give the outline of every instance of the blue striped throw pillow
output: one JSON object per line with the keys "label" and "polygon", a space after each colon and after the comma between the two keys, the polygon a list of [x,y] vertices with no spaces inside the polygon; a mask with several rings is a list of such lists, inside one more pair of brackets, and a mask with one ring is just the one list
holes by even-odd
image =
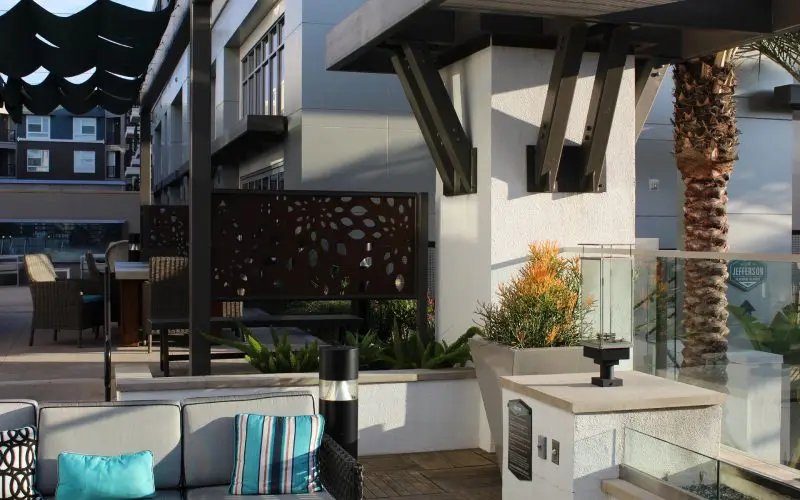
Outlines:
{"label": "blue striped throw pillow", "polygon": [[291,416],[287,417],[246,414],[239,414],[234,417],[235,433],[235,453],[234,466],[229,492],[233,495],[272,495],[310,493],[322,491],[318,455],[324,432],[324,419],[322,415]]}

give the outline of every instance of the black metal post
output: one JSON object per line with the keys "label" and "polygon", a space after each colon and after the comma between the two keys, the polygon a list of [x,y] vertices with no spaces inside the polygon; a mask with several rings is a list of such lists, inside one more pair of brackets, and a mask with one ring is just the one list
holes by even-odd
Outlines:
{"label": "black metal post", "polygon": [[111,316],[111,302],[110,298],[111,292],[111,268],[106,258],[106,266],[103,275],[103,283],[104,291],[103,296],[104,318],[103,335],[104,333],[104,387],[105,401],[109,402],[112,400],[111,387],[111,336],[110,332]]}
{"label": "black metal post", "polygon": [[211,0],[192,0],[190,15],[191,36],[190,47],[189,114],[190,118],[189,159],[190,261],[190,372],[192,376],[209,375],[211,370],[210,345],[198,332],[209,332],[211,313],[211,232],[210,228],[211,210],[210,200],[212,183],[210,154],[211,132],[211,28],[210,24],[211,10]]}
{"label": "black metal post", "polygon": [[430,291],[428,288],[428,279],[429,275],[428,262],[428,243],[429,239],[428,212],[429,209],[427,193],[420,193],[417,197],[417,221],[416,236],[417,240],[416,244],[415,275],[417,301],[416,324],[418,333],[421,339],[426,341],[430,339],[430,333],[428,327],[428,295]]}
{"label": "black metal post", "polygon": [[325,419],[325,432],[344,448],[355,459],[358,455],[358,383],[359,353],[358,348],[350,346],[329,346],[321,349],[320,354],[319,389],[319,400],[320,412]]}

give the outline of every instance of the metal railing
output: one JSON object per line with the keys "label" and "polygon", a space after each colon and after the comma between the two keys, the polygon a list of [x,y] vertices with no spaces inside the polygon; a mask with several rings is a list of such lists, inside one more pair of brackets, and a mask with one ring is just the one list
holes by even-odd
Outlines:
{"label": "metal railing", "polygon": [[17,138],[17,134],[16,130],[8,130],[0,129],[0,142],[16,142]]}
{"label": "metal railing", "polygon": [[7,177],[16,178],[16,165],[13,163],[8,163],[0,166],[0,177]]}

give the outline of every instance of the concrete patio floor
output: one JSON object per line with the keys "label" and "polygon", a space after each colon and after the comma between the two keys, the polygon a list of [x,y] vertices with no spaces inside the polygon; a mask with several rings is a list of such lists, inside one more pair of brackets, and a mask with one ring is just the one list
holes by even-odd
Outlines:
{"label": "concrete patio floor", "polygon": [[[25,287],[0,287],[0,398],[23,398],[46,402],[71,401],[104,401],[103,341],[94,339],[91,331],[85,331],[83,338],[84,347],[77,348],[77,331],[61,331],[57,342],[53,341],[52,331],[42,330],[35,333],[33,348],[28,346],[32,305],[29,290]],[[157,350],[148,354],[145,347],[116,349],[112,355],[112,363],[147,364],[155,376],[159,376]],[[255,370],[242,360],[214,361],[214,373],[251,373]],[[188,375],[188,362],[173,362],[172,369],[174,375]]]}

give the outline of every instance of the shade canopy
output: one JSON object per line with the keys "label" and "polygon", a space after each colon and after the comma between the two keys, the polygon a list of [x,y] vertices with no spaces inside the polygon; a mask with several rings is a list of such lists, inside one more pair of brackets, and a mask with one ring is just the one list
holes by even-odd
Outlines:
{"label": "shade canopy", "polygon": [[667,63],[708,54],[767,36],[800,27],[800,1],[794,0],[404,0],[367,0],[358,10],[329,32],[327,40],[327,67],[332,70],[385,73],[395,73],[389,56],[403,43],[424,43],[434,56],[438,67],[446,66],[490,44],[549,49],[555,48],[559,38],[559,27],[565,22],[583,21],[596,28],[590,29],[586,50],[600,52],[606,48],[605,26],[630,25],[632,30],[629,53],[641,58],[648,58]]}
{"label": "shade canopy", "polygon": [[[70,16],[58,16],[46,10],[32,0],[21,0],[0,17],[0,72],[8,78],[0,84],[0,104],[4,103],[15,121],[20,121],[23,107],[36,114],[48,114],[60,105],[73,114],[83,114],[97,106],[118,114],[124,113],[134,105],[148,66],[160,42],[175,3],[171,0],[166,8],[153,12],[137,10],[108,0],[97,0],[86,8]],[[51,74],[39,84],[28,84],[21,79],[42,67]],[[86,73],[92,70],[94,74],[83,83],[72,83],[65,79]]]}

